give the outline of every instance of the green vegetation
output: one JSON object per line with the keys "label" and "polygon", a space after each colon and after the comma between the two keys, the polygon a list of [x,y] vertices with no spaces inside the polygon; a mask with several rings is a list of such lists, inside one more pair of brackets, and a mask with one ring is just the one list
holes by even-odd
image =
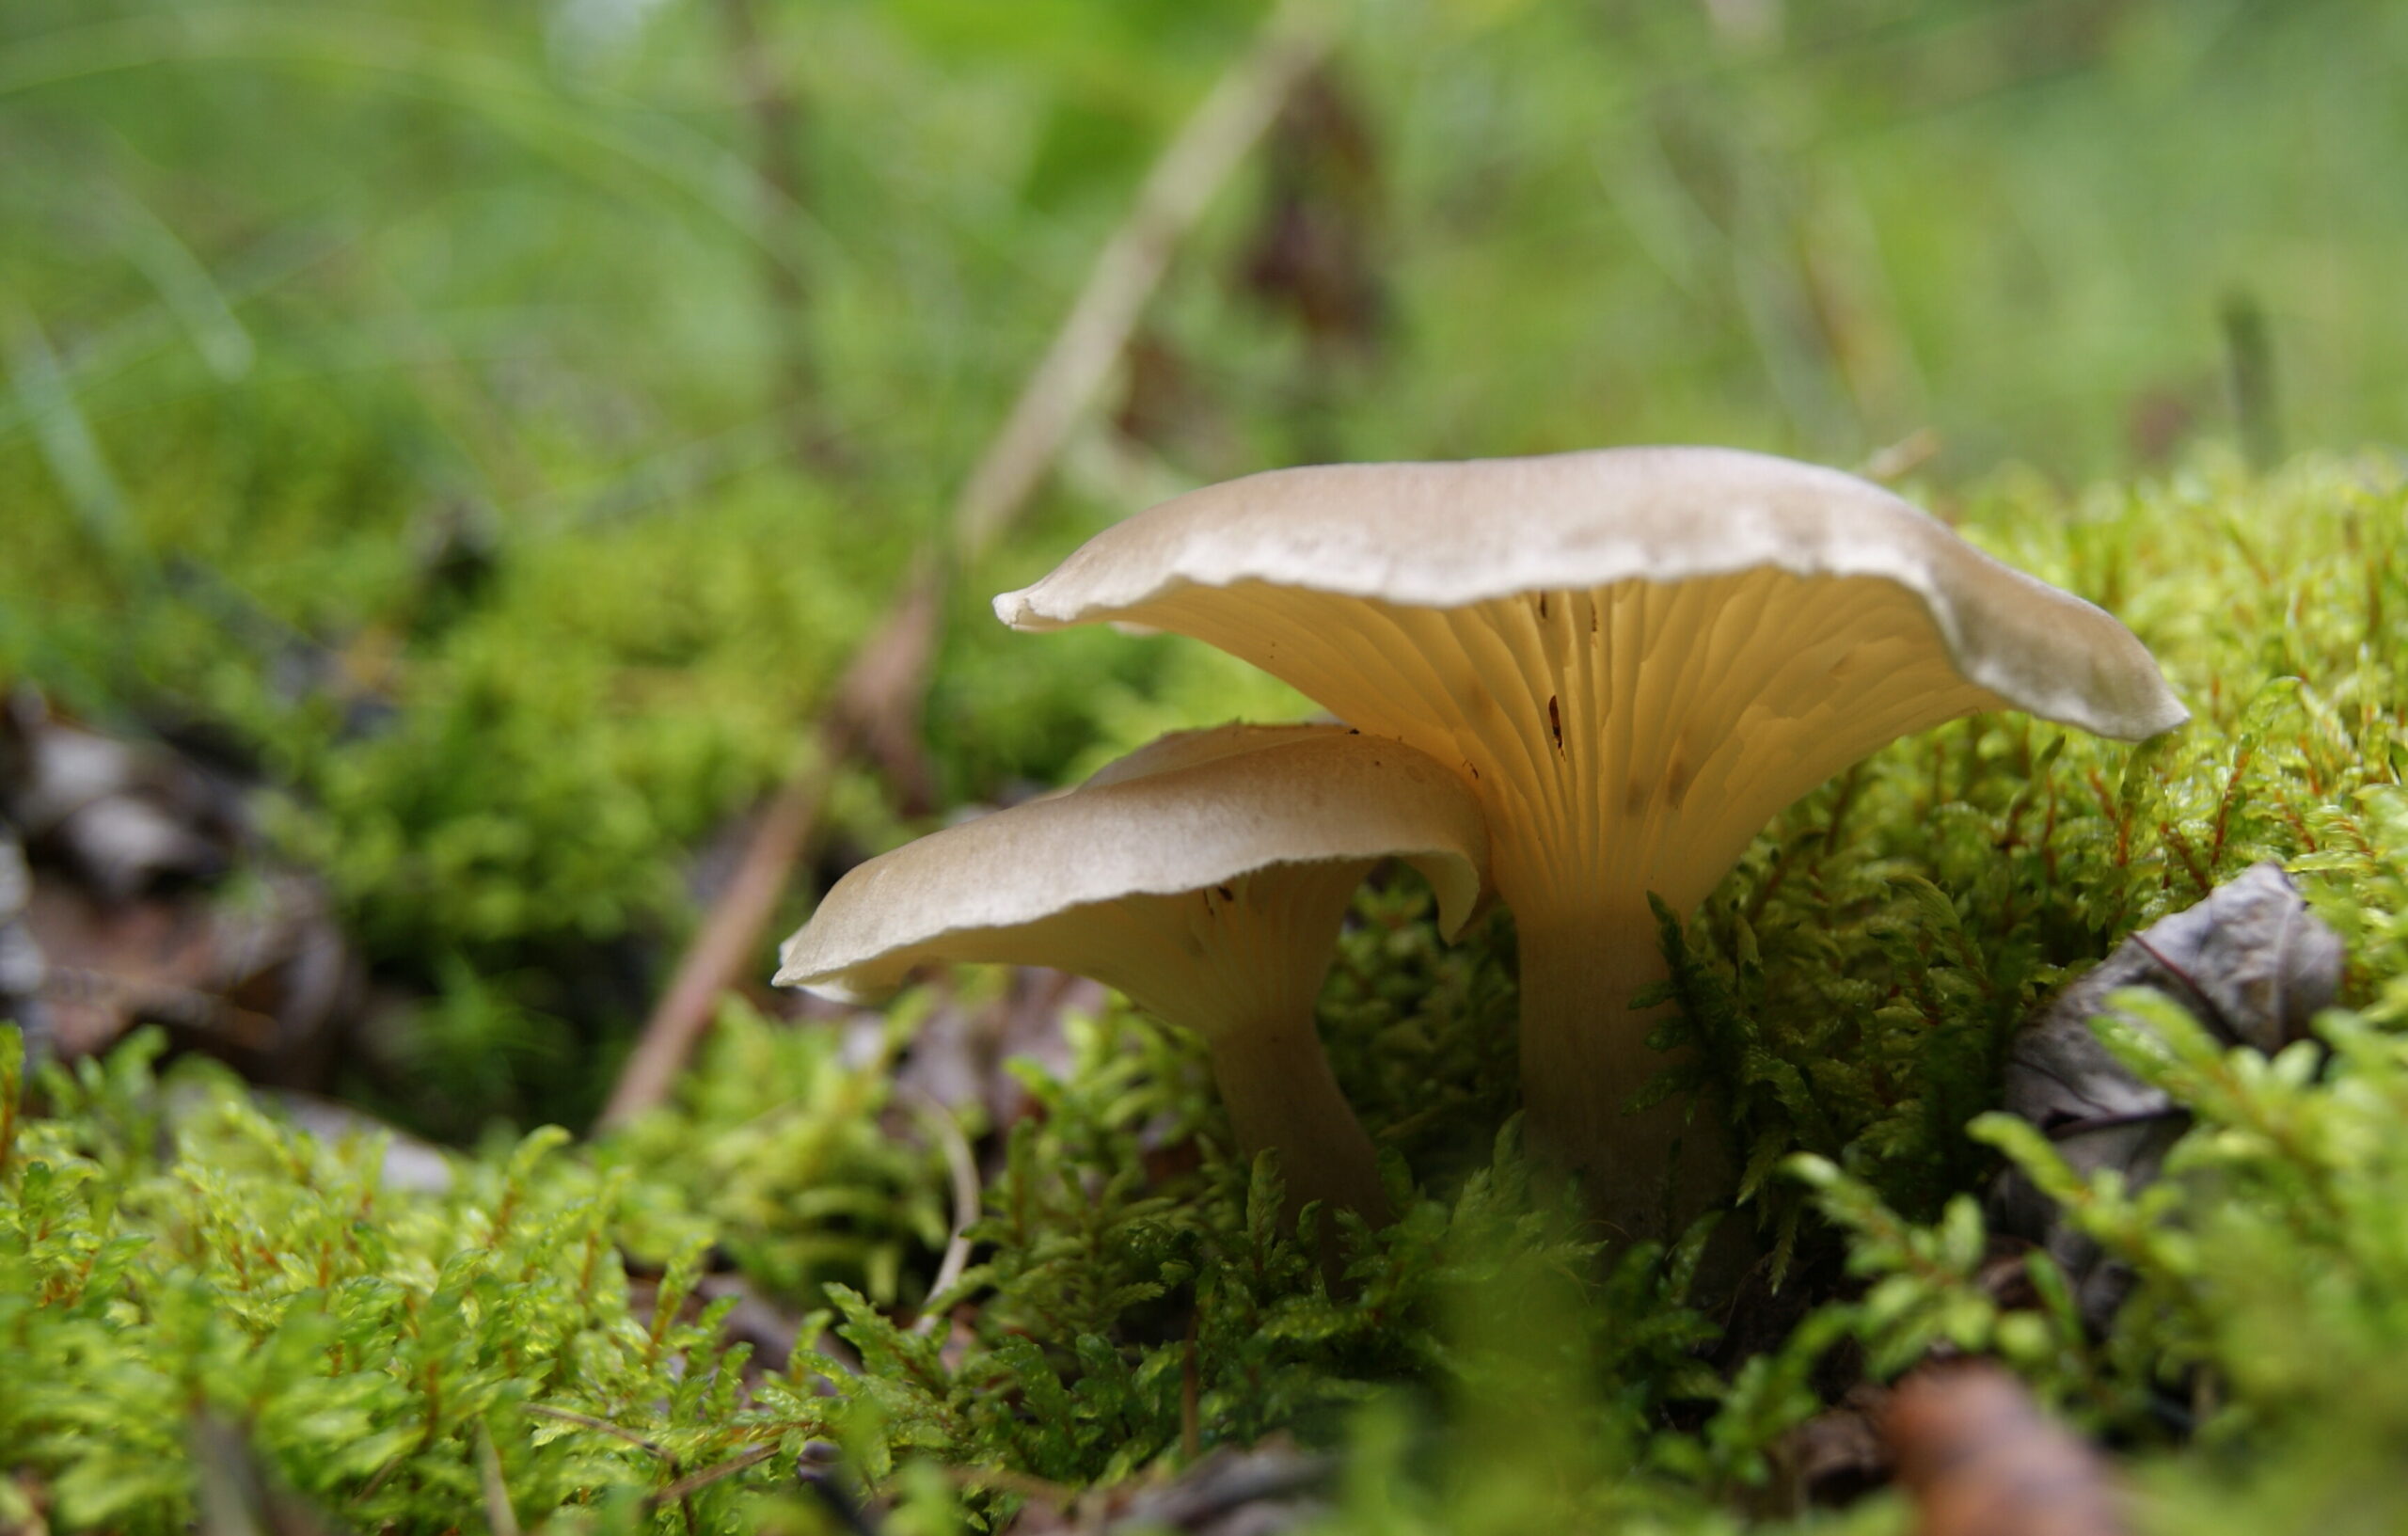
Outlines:
{"label": "green vegetation", "polygon": [[[676,1107],[581,1148],[550,1132],[456,1164],[447,1195],[376,1187],[374,1142],[325,1146],[262,1116],[221,1072],[189,1064],[156,1083],[150,1044],[61,1072],[0,1133],[0,1443],[46,1487],[64,1528],[168,1528],[192,1508],[181,1435],[201,1407],[242,1424],[280,1478],[349,1521],[433,1530],[485,1518],[478,1460],[489,1444],[521,1520],[642,1521],[644,1496],[765,1447],[776,1453],[693,1496],[713,1528],[820,1528],[790,1469],[810,1441],[833,1440],[871,1487],[900,1492],[913,1519],[997,1520],[1023,1501],[1179,1460],[1186,1425],[1209,1447],[1286,1429],[1354,1455],[1335,1529],[1510,1529],[1560,1505],[1661,1529],[1723,1529],[1779,1510],[1780,1437],[1821,1408],[1844,1340],[1884,1376],[1941,1342],[2008,1360],[2063,1410],[2137,1454],[2151,1529],[2285,1529],[2292,1508],[2384,1497],[2408,1411],[2366,1368],[2398,1356],[2408,1058],[2396,1033],[2408,971],[2408,728],[2393,701],[2408,647],[2408,481],[2375,461],[2306,461],[2264,483],[2227,467],[2070,499],[2014,481],[1954,507],[1971,534],[2052,578],[2115,594],[2200,714],[2182,735],[2137,751],[2012,718],[1983,718],[1894,747],[1789,812],[1674,943],[1683,1012],[1749,1141],[1750,1191],[1732,1219],[1759,1228],[1786,1324],[1737,1354],[1687,1297],[1704,1234],[1608,1262],[1522,1169],[1510,1117],[1510,926],[1441,950],[1409,884],[1368,892],[1323,1007],[1335,1065],[1391,1161],[1403,1217],[1386,1232],[1349,1231],[1349,1289],[1321,1284],[1309,1237],[1275,1231],[1275,1168],[1232,1164],[1196,1048],[1117,1007],[1078,1026],[1068,1078],[1023,1074],[1041,1112],[1014,1125],[969,1270],[933,1305],[923,1293],[943,1234],[942,1162],[880,1132],[894,1102],[888,1054],[927,1026],[928,1000],[900,1005],[881,1048],[847,1064],[832,1026],[782,1027],[732,1009]],[[2286,859],[2351,945],[2350,1006],[2277,1061],[2224,1053],[2162,1001],[2106,1031],[2120,1055],[2198,1116],[2165,1181],[2143,1193],[2071,1180],[2033,1132],[1986,1110],[2006,1031],[2066,970],[2260,857]],[[2053,1265],[2024,1259],[2037,1306],[2001,1300],[1974,1201],[1997,1148],[2015,1158],[2139,1277],[2108,1336],[2085,1338]],[[750,1287],[812,1307],[793,1360],[752,1360],[689,1301],[711,1239]],[[1898,1529],[1886,1497],[1850,1511],[1846,1529]],[[620,1249],[662,1276],[631,1286]],[[912,1328],[932,1304],[951,1334]]]}
{"label": "green vegetation", "polygon": [[[1153,153],[1244,42],[1258,8],[1233,0],[1176,4],[910,5],[446,0],[355,8],[26,0],[0,18],[0,150],[43,173],[0,188],[0,676],[32,680],[88,720],[197,732],[285,792],[279,836],[329,880],[379,970],[445,996],[454,1033],[501,1045],[378,1063],[378,1102],[440,1134],[588,1116],[642,1001],[571,977],[626,974],[689,922],[688,852],[788,768],[801,728],[990,434]],[[1735,442],[1849,464],[1931,428],[1944,484],[2013,458],[2072,478],[2163,457],[2198,435],[2349,449],[2398,426],[2408,391],[2390,256],[2408,240],[2408,198],[2387,160],[2408,108],[2383,82],[2408,53],[2398,8],[2359,0],[2275,8],[1939,4],[1796,8],[1780,40],[1718,27],[1706,8],[1386,0],[1355,13],[1319,96],[1215,201],[1142,326],[1126,379],[1025,530],[956,584],[926,731],[945,803],[1052,782],[1170,725],[1294,707],[1238,667],[1104,636],[1061,637],[1039,654],[998,632],[982,607],[1152,489],[1310,457],[1453,456],[1655,440]],[[853,847],[901,835],[865,787],[840,797]],[[782,100],[801,126],[782,160],[762,120]],[[2263,357],[2219,320],[2233,303],[2258,316]]]}
{"label": "green vegetation", "polygon": [[[2399,1528],[2408,1356],[2408,481],[2395,445],[2407,412],[2404,9],[2374,0],[1691,4],[1359,0],[1327,71],[1182,244],[1114,384],[1011,538],[953,576],[923,726],[937,815],[1059,783],[1169,727],[1298,715],[1302,702],[1215,652],[1165,638],[1006,635],[984,607],[1151,492],[1298,459],[1484,455],[1657,439],[1728,442],[1879,468],[1989,550],[2115,611],[2158,653],[2196,723],[2138,751],[2003,716],[1903,741],[1783,814],[1697,914],[1666,914],[1677,1021],[1742,1142],[1742,1200],[1671,1249],[1607,1254],[1518,1154],[1510,918],[1441,945],[1407,877],[1365,891],[1321,1007],[1333,1064],[1386,1158],[1400,1221],[1339,1234],[1351,1278],[1323,1285],[1315,1229],[1277,1230],[1277,1168],[1234,1161],[1196,1049],[1113,1003],[1073,1015],[1068,1072],[1014,1067],[1024,1114],[901,1086],[951,1019],[999,1006],[995,977],[939,977],[876,1021],[795,1022],[732,997],[674,1102],[613,1133],[576,1138],[626,1043],[689,930],[734,820],[789,773],[846,658],[901,585],[1153,157],[1258,24],[1248,0],[385,0],[349,8],[19,0],[0,8],[0,161],[1,303],[0,677],[106,731],[202,752],[246,783],[267,858],[314,872],[391,1008],[324,1085],[452,1148],[440,1192],[382,1178],[383,1144],[313,1136],[223,1069],[137,1034],[106,1057],[31,1067],[0,1027],[0,1529],[168,1531],[190,1524],[242,1444],[271,1483],[346,1529],[840,1530],[826,1486],[877,1503],[893,1533],[995,1528],[1018,1512],[1282,1430],[1341,1461],[1322,1530],[1905,1531],[1900,1496],[1798,1508],[1790,1436],[1861,1373],[1886,1379],[1936,1346],[1998,1356],[2131,1470],[2145,1529],[2211,1536]],[[2343,1006],[2277,1061],[2219,1053],[2162,1004],[2103,1027],[2122,1057],[2197,1117],[2161,1184],[2079,1183],[1996,1105],[1996,1066],[2016,1021],[2120,939],[2261,859],[2283,861],[2350,949]],[[2136,1276],[2111,1330],[2086,1337],[2052,1266],[1984,1233],[1976,1199],[2012,1159]],[[818,875],[927,824],[864,768],[832,788]],[[932,1297],[955,1215],[941,1115],[992,1155],[968,1268]],[[1713,1275],[1726,1245],[1756,1261],[1735,1305]]]}

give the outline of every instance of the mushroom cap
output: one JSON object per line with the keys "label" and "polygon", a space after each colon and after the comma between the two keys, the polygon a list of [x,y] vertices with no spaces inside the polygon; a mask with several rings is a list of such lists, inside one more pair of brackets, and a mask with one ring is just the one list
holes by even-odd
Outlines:
{"label": "mushroom cap", "polygon": [[[1400,858],[1419,870],[1434,891],[1442,927],[1450,938],[1477,905],[1486,879],[1486,838],[1479,808],[1449,768],[1398,742],[1333,725],[1231,726],[1170,735],[1108,766],[1076,789],[959,823],[863,863],[837,881],[808,924],[784,944],[776,981],[854,1001],[891,992],[917,964],[950,958],[995,959],[1011,947],[1010,933],[1041,926],[1057,941],[1065,915],[1133,898],[1181,896],[1288,866]],[[1325,945],[1331,933],[1298,937]],[[1027,963],[1060,963],[1032,953]],[[1325,948],[1310,969],[1317,981]]]}
{"label": "mushroom cap", "polygon": [[[2144,645],[2107,612],[1987,556],[1913,505],[1854,475],[1758,453],[1713,447],[1620,448],[1469,462],[1340,465],[1275,470],[1203,488],[1158,505],[1098,534],[1038,584],[995,598],[999,619],[1031,631],[1106,619],[1178,628],[1158,608],[1184,589],[1262,584],[1427,609],[1452,609],[1527,593],[1606,588],[1635,579],[1662,584],[1767,569],[1799,578],[1861,577],[1890,582],[1919,599],[1959,676],[2017,709],[2109,736],[2140,740],[2188,720]],[[1362,719],[1348,701],[1322,699],[1348,719]]]}

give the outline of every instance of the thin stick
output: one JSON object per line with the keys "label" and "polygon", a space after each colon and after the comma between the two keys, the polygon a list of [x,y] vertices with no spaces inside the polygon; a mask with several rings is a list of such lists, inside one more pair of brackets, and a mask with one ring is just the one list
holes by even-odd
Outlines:
{"label": "thin stick", "polygon": [[910,793],[916,710],[932,653],[938,593],[930,568],[925,562],[910,577],[882,623],[856,652],[815,733],[814,750],[772,799],[737,871],[713,907],[649,1019],[596,1125],[600,1130],[619,1127],[663,1101],[713,1016],[716,1002],[755,958],[759,942],[808,840],[833,768],[864,751]]}
{"label": "thin stick", "polygon": [[608,1420],[568,1410],[539,1404],[525,1404],[524,1411],[531,1415],[568,1423],[617,1437],[657,1458],[668,1460],[668,1451],[637,1432]]}
{"label": "thin stick", "polygon": [[688,949],[622,1071],[597,1124],[603,1130],[618,1128],[663,1101],[711,1018],[717,1001],[734,977],[748,964],[803,848],[824,796],[829,772],[825,756],[816,754],[812,763],[783,784],[769,803],[735,878],[712,908],[695,942]]}
{"label": "thin stick", "polygon": [[[982,1192],[974,1154],[953,1116],[927,1093],[914,1089],[908,1091],[922,1120],[936,1136],[947,1161],[952,1180],[955,1212],[954,1231],[927,1295],[931,1304],[958,1282],[967,1267],[973,1245],[968,1233],[980,1215]],[[931,1306],[913,1323],[914,1334],[931,1334],[943,1315]]]}
{"label": "thin stick", "polygon": [[1029,377],[1007,418],[962,488],[953,517],[959,552],[968,561],[990,549],[1042,479],[1117,362],[1181,238],[1197,223],[1212,198],[1274,121],[1296,85],[1327,56],[1337,32],[1324,0],[1285,0],[1266,22],[1250,53],[1221,79],[1151,168],[1127,218],[1109,239],[1049,349]]}
{"label": "thin stick", "polygon": [[[1281,0],[1250,50],[1213,88],[1149,171],[1130,215],[1108,242],[1061,329],[961,491],[952,520],[957,560],[974,559],[1007,530],[1117,358],[1179,242],[1271,122],[1296,84],[1325,57],[1335,40],[1325,0]],[[892,774],[905,768],[899,745],[915,728],[944,588],[938,562],[923,560],[877,633],[860,649],[816,734],[817,753],[774,797],[736,879],[718,900],[646,1024],[596,1125],[616,1128],[663,1101],[711,1018],[715,1003],[751,958],[813,828],[832,767],[867,749]],[[907,774],[897,787],[909,798],[917,787]]]}
{"label": "thin stick", "polygon": [[483,1497],[490,1536],[522,1536],[522,1529],[510,1496],[498,1451],[488,1428],[480,1421],[478,1428],[477,1455]]}
{"label": "thin stick", "polygon": [[681,1501],[700,1489],[755,1465],[776,1453],[775,1445],[761,1445],[750,1449],[730,1459],[680,1479],[653,1494],[645,1501],[648,1508],[657,1509],[673,1500]]}
{"label": "thin stick", "polygon": [[1003,1467],[965,1466],[947,1466],[941,1469],[944,1477],[958,1486],[976,1491],[1005,1493],[1051,1503],[1059,1509],[1068,1510],[1078,1501],[1079,1491],[1069,1486]]}

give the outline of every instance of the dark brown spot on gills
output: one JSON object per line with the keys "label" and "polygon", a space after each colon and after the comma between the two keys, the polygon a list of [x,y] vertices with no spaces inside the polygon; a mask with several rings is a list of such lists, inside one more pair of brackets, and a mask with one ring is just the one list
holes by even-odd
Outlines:
{"label": "dark brown spot on gills", "polygon": [[1214,887],[1225,902],[1234,903],[1237,899],[1232,889],[1225,884]]}
{"label": "dark brown spot on gills", "polygon": [[1536,598],[1536,609],[1538,617],[1542,620],[1547,619],[1548,613],[1548,598],[1546,594],[1541,592]]}
{"label": "dark brown spot on gills", "polygon": [[1547,704],[1547,709],[1550,732],[1555,747],[1560,752],[1563,747],[1563,736],[1560,719],[1559,696],[1550,695]]}
{"label": "dark brown spot on gills", "polygon": [[1695,769],[1676,756],[1668,768],[1665,784],[1665,796],[1668,808],[1676,811],[1681,808],[1687,793],[1694,781]]}

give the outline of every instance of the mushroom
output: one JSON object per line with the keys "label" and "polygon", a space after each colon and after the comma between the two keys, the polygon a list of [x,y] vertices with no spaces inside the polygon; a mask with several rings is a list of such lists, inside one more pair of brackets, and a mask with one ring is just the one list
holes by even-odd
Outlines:
{"label": "mushroom", "polygon": [[917,965],[939,960],[1046,965],[1100,979],[1163,1019],[1202,1037],[1241,1150],[1277,1149],[1291,1206],[1315,1199],[1379,1221],[1386,1211],[1373,1148],[1339,1089],[1314,1030],[1314,1006],[1351,895],[1378,860],[1395,856],[1421,872],[1435,895],[1442,928],[1451,937],[1480,900],[1485,879],[1485,835],[1477,805],[1450,769],[1396,742],[1332,725],[1233,726],[1169,736],[1107,767],[1074,790],[961,822],[851,869],[784,947],[776,981],[852,1002],[891,993]]}
{"label": "mushroom", "polygon": [[[1989,558],[1904,500],[1848,474],[1746,451],[1650,447],[1459,463],[1334,466],[1273,471],[1191,492],[1105,530],[1036,585],[995,599],[999,618],[1028,631],[1103,620],[1194,635],[1268,670],[1346,720],[1455,765],[1487,814],[1496,889],[1515,913],[1521,942],[1521,1067],[1532,1146],[1587,1179],[1608,1220],[1646,1228],[1686,1115],[1677,1102],[1631,1116],[1620,1108],[1656,1063],[1632,995],[1664,974],[1648,894],[1686,913],[1716,885],[1774,813],[1835,772],[1895,737],[1975,711],[2008,706],[2121,739],[2147,737],[2187,719],[2144,646],[2108,613]],[[1728,1149],[1712,1138],[1681,1159],[1679,1203],[1692,1210],[1726,1177]]]}

